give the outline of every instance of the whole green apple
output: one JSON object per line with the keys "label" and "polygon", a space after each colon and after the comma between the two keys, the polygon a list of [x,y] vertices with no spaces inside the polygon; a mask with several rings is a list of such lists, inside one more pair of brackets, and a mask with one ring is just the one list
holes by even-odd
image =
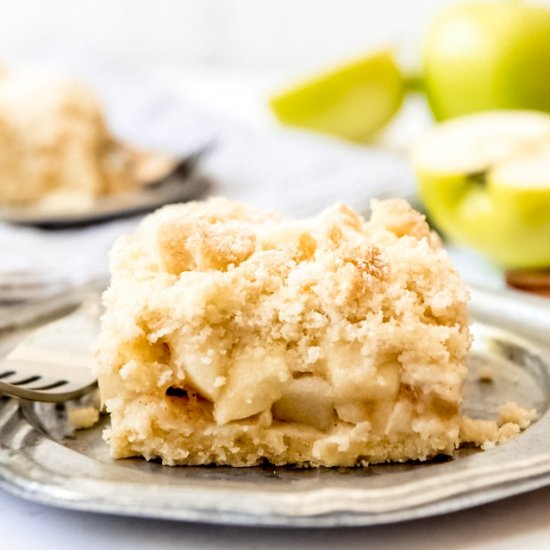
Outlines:
{"label": "whole green apple", "polygon": [[502,267],[550,267],[550,116],[541,112],[519,111],[494,111],[461,117],[439,124],[417,143],[412,154],[413,165],[419,181],[420,193],[430,216],[438,227],[453,240],[473,247]]}
{"label": "whole green apple", "polygon": [[425,88],[430,106],[436,119],[440,120],[475,112],[494,109],[524,109],[550,111],[550,8],[518,1],[501,1],[492,3],[468,3],[455,5],[443,12],[428,30],[423,46],[422,61]]}

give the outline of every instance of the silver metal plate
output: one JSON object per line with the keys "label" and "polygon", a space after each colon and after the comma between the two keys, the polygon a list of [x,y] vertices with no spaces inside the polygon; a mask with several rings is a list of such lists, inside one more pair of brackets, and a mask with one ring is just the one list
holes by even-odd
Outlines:
{"label": "silver metal plate", "polygon": [[[550,484],[550,356],[543,346],[485,324],[477,323],[473,326],[475,341],[470,358],[470,373],[466,395],[466,412],[477,417],[494,417],[500,403],[511,399],[526,407],[535,407],[542,418],[519,436],[491,450],[461,449],[453,459],[439,459],[428,462],[373,466],[366,468],[314,469],[302,470],[269,466],[252,468],[206,467],[168,467],[138,459],[112,460],[100,434],[109,421],[106,417],[94,428],[73,433],[67,427],[64,409],[47,404],[21,403],[12,399],[0,399],[0,487],[26,498],[61,507],[99,512],[221,524],[317,527],[368,525],[401,521],[458,510],[530,490]],[[0,334],[0,353],[19,339],[19,332]],[[494,369],[494,382],[479,382],[478,371],[488,365]]]}
{"label": "silver metal plate", "polygon": [[96,199],[92,206],[84,210],[68,211],[48,211],[35,206],[4,208],[0,208],[0,221],[24,225],[32,225],[47,228],[61,228],[85,225],[133,215],[153,210],[165,204],[177,202],[183,202],[197,198],[207,191],[209,184],[205,178],[175,173],[156,184],[144,187],[136,191]]}

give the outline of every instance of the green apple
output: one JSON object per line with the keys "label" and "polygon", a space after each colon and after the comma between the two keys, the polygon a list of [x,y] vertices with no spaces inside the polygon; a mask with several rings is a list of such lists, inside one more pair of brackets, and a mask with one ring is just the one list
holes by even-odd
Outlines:
{"label": "green apple", "polygon": [[423,46],[422,61],[425,90],[434,116],[439,120],[485,110],[500,109],[522,109],[550,111],[550,8],[519,1],[502,1],[490,3],[463,3],[450,7],[442,13],[428,30]]}
{"label": "green apple", "polygon": [[502,267],[550,267],[550,116],[541,112],[519,111],[493,111],[461,117],[439,124],[417,143],[412,152],[412,162],[418,178],[421,196],[431,218],[442,231],[455,241],[472,246]]}
{"label": "green apple", "polygon": [[275,115],[283,124],[331,134],[356,142],[367,142],[392,119],[401,105],[404,93],[404,80],[392,52],[388,50],[381,50],[348,64],[341,66],[309,80],[298,84],[272,98],[270,104]]}

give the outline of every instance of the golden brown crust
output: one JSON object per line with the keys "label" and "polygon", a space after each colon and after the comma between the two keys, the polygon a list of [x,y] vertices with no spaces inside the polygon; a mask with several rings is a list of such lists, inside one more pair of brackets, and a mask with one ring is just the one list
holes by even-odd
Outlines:
{"label": "golden brown crust", "polygon": [[256,239],[254,233],[247,227],[237,222],[224,223],[214,216],[203,216],[190,220],[184,219],[165,222],[158,228],[158,243],[160,256],[163,267],[170,273],[178,274],[184,271],[199,270],[225,270],[231,265],[236,266],[251,256],[256,246]]}
{"label": "golden brown crust", "polygon": [[379,223],[399,237],[407,235],[418,238],[428,237],[430,233],[429,228],[423,215],[411,209],[407,202],[401,199],[391,199],[381,202],[375,201],[375,205],[371,219],[373,223]]}

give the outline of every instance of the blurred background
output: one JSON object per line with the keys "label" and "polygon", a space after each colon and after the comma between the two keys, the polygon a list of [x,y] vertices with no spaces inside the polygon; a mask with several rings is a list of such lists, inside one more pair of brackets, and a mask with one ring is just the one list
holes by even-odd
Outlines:
{"label": "blurred background", "polygon": [[298,0],[271,0],[260,2],[249,0],[104,0],[74,3],[69,0],[23,0],[19,2],[1,2],[5,30],[0,37],[0,47],[6,62],[13,59],[34,60],[55,55],[92,60],[103,59],[122,67],[143,70],[156,70],[162,67],[184,68],[191,67],[265,72],[270,71],[294,73],[341,61],[384,43],[396,43],[406,49],[415,49],[423,31],[433,15],[451,0],[419,0],[413,3],[402,0]]}
{"label": "blurred background", "polygon": [[[420,50],[435,16],[460,2],[452,0],[263,0],[99,0],[92,2],[22,0],[13,2],[1,1],[0,65],[7,69],[44,70],[80,78],[102,99],[108,126],[117,139],[135,146],[168,153],[180,159],[194,157],[193,172],[209,183],[200,196],[218,194],[279,210],[290,216],[309,216],[340,200],[366,214],[371,197],[403,196],[420,209],[425,209],[417,191],[417,179],[409,161],[410,148],[434,123],[434,117],[415,80],[422,72]],[[318,133],[303,124],[279,124],[290,116],[285,102],[279,110],[269,102],[283,91],[295,89],[310,77],[341,67],[351,60],[361,60],[380,49],[391,51],[404,79],[405,92],[402,106],[398,98],[383,124],[365,139],[348,139],[344,132]],[[141,216],[119,219],[115,216],[108,223],[78,224],[62,230],[42,230],[39,223],[0,223],[0,270],[10,274],[37,270],[75,285],[107,274],[107,251],[116,237],[133,229]],[[468,280],[494,286],[503,285],[502,266],[486,256],[449,242],[449,249]],[[6,222],[18,221],[19,212],[2,216]],[[481,44],[478,57],[485,59],[489,48]],[[530,3],[550,9],[550,0]],[[492,4],[523,4],[504,0]],[[353,110],[346,114],[353,124]],[[76,253],[86,247],[87,255]]]}
{"label": "blurred background", "polygon": [[9,65],[16,63],[56,67],[89,76],[97,67],[135,76],[144,74],[181,96],[200,106],[255,124],[270,124],[266,100],[275,90],[293,80],[354,58],[382,46],[394,47],[401,62],[414,69],[419,63],[420,40],[427,25],[438,11],[453,0],[420,0],[416,2],[371,0],[272,0],[261,2],[250,0],[103,0],[87,2],[24,0],[20,2],[1,2],[4,23],[0,41],[3,63]]}

